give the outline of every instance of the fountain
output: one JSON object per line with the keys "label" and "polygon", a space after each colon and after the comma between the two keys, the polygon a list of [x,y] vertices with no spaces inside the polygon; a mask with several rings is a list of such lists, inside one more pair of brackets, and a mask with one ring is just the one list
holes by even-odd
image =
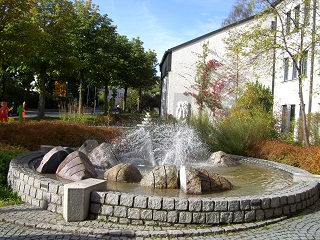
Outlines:
{"label": "fountain", "polygon": [[[310,181],[296,182],[292,181],[295,175],[311,176],[311,174],[303,170],[289,166],[263,160],[229,155],[237,164],[230,167],[217,167],[212,163],[206,161],[211,155],[207,148],[199,139],[196,132],[186,124],[164,125],[154,125],[150,123],[135,129],[129,130],[121,140],[107,145],[112,154],[119,163],[136,165],[144,177],[156,166],[176,166],[180,179],[180,188],[185,189],[188,183],[186,172],[190,166],[210,172],[216,172],[230,180],[234,187],[231,191],[217,191],[205,193],[201,195],[188,194],[178,189],[155,189],[143,186],[139,183],[107,182],[105,191],[96,191],[91,194],[91,217],[103,220],[140,224],[150,224],[157,225],[165,223],[169,225],[182,224],[218,224],[251,222],[291,215],[313,204],[318,198],[318,184]],[[44,156],[44,152],[33,152],[11,161],[8,177],[9,183],[22,196],[23,200],[46,208],[52,211],[61,212],[63,187],[64,182],[51,175],[40,174],[35,171]]]}

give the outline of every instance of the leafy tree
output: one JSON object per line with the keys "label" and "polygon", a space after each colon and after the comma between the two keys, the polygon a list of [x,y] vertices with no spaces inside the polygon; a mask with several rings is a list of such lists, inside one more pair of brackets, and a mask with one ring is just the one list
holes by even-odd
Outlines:
{"label": "leafy tree", "polygon": [[28,47],[31,38],[29,34],[30,30],[30,24],[28,20],[31,5],[34,4],[32,0],[25,1],[3,0],[0,3],[0,72],[0,97],[4,100],[8,99],[9,95],[8,90],[14,76],[14,72],[18,64],[25,59],[29,51]]}
{"label": "leafy tree", "polygon": [[32,24],[33,24],[32,43],[29,47],[31,48],[30,58],[25,62],[29,68],[33,70],[36,76],[39,93],[39,97],[38,116],[44,116],[45,102],[45,97],[47,93],[47,88],[59,74],[59,70],[62,70],[65,63],[69,60],[68,58],[70,51],[70,31],[73,26],[72,24],[74,17],[73,7],[72,2],[64,0],[43,0],[35,3],[30,11]]}
{"label": "leafy tree", "polygon": [[[292,62],[297,74],[297,87],[300,103],[304,143],[306,147],[310,146],[308,135],[308,130],[303,89],[305,84],[312,86],[313,71],[307,78],[306,67],[306,55],[314,55],[317,51],[316,47],[320,40],[318,33],[318,27],[315,22],[310,21],[310,9],[317,9],[317,1],[303,0],[299,4],[292,0],[280,1],[274,4],[268,0],[260,0],[265,7],[265,11],[258,15],[252,24],[241,30],[237,29],[238,33],[239,43],[246,54],[254,56],[263,56],[266,62],[271,62],[274,53],[274,59],[285,57]],[[270,20],[274,17],[272,24]],[[270,24],[265,23],[270,22]]]}
{"label": "leafy tree", "polygon": [[224,27],[242,20],[252,16],[256,14],[257,13],[256,10],[257,9],[256,2],[251,0],[237,0],[235,4],[233,5],[231,10],[228,16],[222,23],[222,27]]}

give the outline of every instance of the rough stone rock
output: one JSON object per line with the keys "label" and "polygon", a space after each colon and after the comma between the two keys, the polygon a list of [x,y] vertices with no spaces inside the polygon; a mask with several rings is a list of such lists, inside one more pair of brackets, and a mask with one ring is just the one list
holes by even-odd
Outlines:
{"label": "rough stone rock", "polygon": [[79,151],[80,151],[86,154],[87,155],[95,148],[99,146],[99,144],[97,140],[86,140],[83,144],[78,150]]}
{"label": "rough stone rock", "polygon": [[175,165],[164,165],[162,166],[158,166],[153,169],[149,174],[142,178],[140,185],[153,188],[166,189],[175,189],[179,188],[179,180],[177,168]]}
{"label": "rough stone rock", "polygon": [[61,162],[67,157],[69,153],[63,147],[59,146],[53,148],[47,153],[45,155],[40,163],[40,164],[36,170],[40,173],[45,173],[54,174],[56,171]]}
{"label": "rough stone rock", "polygon": [[214,163],[215,165],[222,166],[226,166],[228,167],[237,165],[237,162],[233,160],[230,156],[222,151],[218,151],[214,153],[209,157],[209,161]]}
{"label": "rough stone rock", "polygon": [[222,191],[223,190],[230,190],[234,187],[233,186],[229,180],[222,176],[216,173],[208,172],[207,170],[203,169],[199,169],[199,174],[201,181],[202,192]]}
{"label": "rough stone rock", "polygon": [[105,169],[110,168],[118,164],[118,161],[113,153],[111,148],[109,144],[105,143],[102,143],[91,151],[88,155],[89,158],[92,163],[96,168],[100,168]]}
{"label": "rough stone rock", "polygon": [[104,179],[108,181],[119,182],[140,182],[140,181],[142,178],[142,176],[140,172],[136,166],[134,164],[130,163],[125,163],[127,164],[122,163],[115,166],[108,170],[104,173]]}
{"label": "rough stone rock", "polygon": [[79,151],[75,151],[70,154],[62,161],[57,170],[56,173],[59,177],[70,180],[75,181],[77,181],[89,178],[93,178],[97,177],[97,174],[91,162],[87,156],[83,152]]}
{"label": "rough stone rock", "polygon": [[181,188],[185,193],[190,194],[201,194],[205,192],[209,192],[225,190],[229,190],[233,187],[231,183],[224,177],[216,173],[211,173],[204,169],[196,169],[192,167],[188,167],[182,166],[180,170],[180,184]]}
{"label": "rough stone rock", "polygon": [[199,175],[199,171],[193,167],[181,166],[180,169],[180,186],[183,191],[187,194],[202,194],[202,184],[201,179]]}

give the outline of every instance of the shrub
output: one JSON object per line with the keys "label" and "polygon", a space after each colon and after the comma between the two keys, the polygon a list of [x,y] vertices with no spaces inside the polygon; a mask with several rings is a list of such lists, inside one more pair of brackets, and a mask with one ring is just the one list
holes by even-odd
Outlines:
{"label": "shrub", "polygon": [[2,124],[0,124],[0,138],[3,143],[23,147],[33,151],[39,149],[41,145],[65,146],[72,147],[78,147],[82,145],[86,139],[94,139],[100,142],[109,142],[116,138],[122,134],[122,130],[115,128],[95,127],[70,123],[62,121],[41,121],[39,122],[31,121],[25,122],[17,122]]}
{"label": "shrub", "polygon": [[238,110],[234,110],[231,114],[215,125],[213,133],[212,135],[214,147],[215,151],[221,150],[231,154],[244,155],[249,146],[258,141],[270,138],[273,134],[272,117],[268,114],[260,114],[252,115],[249,110],[239,109]]}
{"label": "shrub", "polygon": [[211,151],[214,151],[214,144],[213,140],[214,140],[213,134],[214,128],[212,120],[207,112],[203,111],[200,111],[199,115],[193,116],[188,119],[188,124],[195,128],[199,135],[202,141],[203,142],[209,147]]}
{"label": "shrub", "polygon": [[320,147],[314,147],[306,148],[298,145],[294,145],[286,143],[279,141],[274,141],[268,140],[266,141],[256,142],[255,144],[251,145],[247,152],[248,155],[254,157],[261,158],[282,163],[290,165],[304,169],[314,174],[320,174]]}
{"label": "shrub", "polygon": [[26,150],[20,150],[16,151],[10,150],[1,150],[0,153],[0,185],[5,185],[7,182],[7,177],[9,166],[10,161],[15,157],[22,154],[26,152]]}

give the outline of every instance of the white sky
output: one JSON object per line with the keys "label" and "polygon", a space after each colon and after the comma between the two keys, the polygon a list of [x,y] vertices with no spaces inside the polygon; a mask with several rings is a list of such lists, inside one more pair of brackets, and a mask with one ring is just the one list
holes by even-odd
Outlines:
{"label": "white sky", "polygon": [[113,25],[117,25],[117,32],[122,35],[126,35],[130,39],[139,37],[144,44],[144,48],[154,50],[157,54],[158,61],[160,62],[165,51],[168,49],[220,28],[222,22],[228,15],[232,6],[236,0],[92,0],[92,4],[99,5],[100,14],[107,14],[113,21]]}

